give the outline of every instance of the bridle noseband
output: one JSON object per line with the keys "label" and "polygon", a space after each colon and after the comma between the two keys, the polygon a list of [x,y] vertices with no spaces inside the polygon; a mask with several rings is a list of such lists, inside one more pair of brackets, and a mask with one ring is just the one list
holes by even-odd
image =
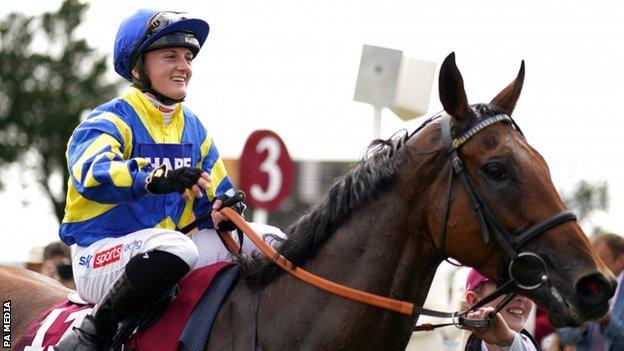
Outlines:
{"label": "bridle noseband", "polygon": [[[504,264],[508,268],[501,270],[500,282],[507,281],[469,310],[473,310],[489,302],[502,295],[507,294],[506,298],[498,304],[495,312],[490,315],[492,316],[516,295],[511,291],[514,285],[523,290],[533,290],[548,282],[549,278],[545,261],[536,253],[522,250],[526,243],[537,236],[565,222],[578,219],[572,212],[565,210],[537,223],[518,233],[512,234],[504,227],[477,191],[465,167],[459,152],[460,148],[472,137],[482,130],[497,123],[508,122],[522,135],[521,131],[513,119],[504,113],[485,118],[458,138],[453,139],[450,132],[452,119],[448,117],[440,122],[442,139],[448,154],[450,166],[444,210],[444,215],[439,234],[439,248],[444,258],[448,261],[445,245],[446,241],[446,228],[450,210],[453,181],[455,177],[459,179],[470,200],[474,212],[485,244],[493,237],[504,251],[505,255]],[[522,267],[523,263],[540,265],[539,276],[528,282],[524,281],[516,273],[515,267]],[[464,320],[468,326],[483,326],[476,321]]]}

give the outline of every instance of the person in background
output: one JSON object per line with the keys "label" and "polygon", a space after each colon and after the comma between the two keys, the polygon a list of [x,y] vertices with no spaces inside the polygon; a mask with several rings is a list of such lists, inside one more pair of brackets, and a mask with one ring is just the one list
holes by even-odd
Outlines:
{"label": "person in background", "polygon": [[73,277],[73,271],[71,261],[65,258],[61,263],[57,264],[52,278],[58,281],[66,287],[73,290],[76,290],[76,286],[75,281]]}
{"label": "person in background", "polygon": [[30,248],[30,249],[27,255],[24,268],[39,273],[42,271],[43,263],[43,258],[44,246],[34,246]]}
{"label": "person in background", "polygon": [[40,272],[45,275],[58,281],[68,288],[76,290],[73,274],[71,260],[71,248],[59,240],[48,244],[43,250],[43,264]]}
{"label": "person in background", "polygon": [[54,241],[45,246],[43,252],[43,256],[44,260],[49,260],[60,261],[64,258],[71,258],[71,250],[69,246],[60,241]]}
{"label": "person in background", "polygon": [[57,265],[71,265],[71,251],[69,246],[60,241],[54,241],[45,246],[43,253],[43,264],[40,272],[44,275],[57,279],[55,277],[56,275],[58,278]]}
{"label": "person in background", "polygon": [[[488,328],[466,328],[466,334],[458,349],[460,351],[492,351],[496,350],[509,351],[539,351],[539,346],[533,338],[524,328],[528,317],[534,305],[531,300],[518,294],[498,313],[492,319],[492,326]],[[466,306],[472,306],[491,293],[496,290],[496,284],[472,268],[467,278],[465,298]],[[494,311],[494,307],[504,297],[502,296],[467,315],[467,319],[486,319]]]}
{"label": "person in background", "polygon": [[617,278],[618,285],[614,296],[610,302],[610,309],[608,313],[598,321],[587,323],[578,328],[562,328],[558,330],[562,344],[568,346],[575,346],[577,351],[624,351],[624,290],[622,286],[624,283],[624,238],[616,234],[608,233],[600,233],[591,240],[594,249],[598,255]]}

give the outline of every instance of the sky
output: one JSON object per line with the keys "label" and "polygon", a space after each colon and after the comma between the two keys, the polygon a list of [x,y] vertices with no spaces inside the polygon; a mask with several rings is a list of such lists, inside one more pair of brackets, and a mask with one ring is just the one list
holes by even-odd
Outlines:
{"label": "sky", "polygon": [[[407,57],[436,62],[437,68],[450,52],[455,52],[470,103],[488,102],[515,77],[522,61],[526,64],[525,85],[514,115],[529,141],[547,160],[557,189],[570,190],[581,179],[608,182],[611,199],[610,210],[593,217],[594,224],[618,233],[624,233],[624,180],[622,176],[623,114],[615,108],[624,95],[623,76],[624,6],[615,1],[457,1],[435,0],[411,1],[326,0],[304,1],[242,1],[134,1],[126,9],[105,0],[91,2],[85,20],[77,34],[100,52],[108,54],[111,70],[110,79],[118,79],[112,70],[112,48],[118,26],[125,17],[142,7],[184,11],[206,20],[211,26],[210,35],[193,65],[193,73],[186,104],[202,119],[224,157],[239,157],[247,136],[256,129],[271,129],[281,136],[294,160],[352,160],[361,158],[372,137],[373,111],[372,106],[352,101],[362,47],[366,44],[401,50]],[[0,195],[4,218],[17,220],[4,221],[6,233],[15,242],[0,247],[0,261],[23,260],[30,246],[46,243],[57,238],[58,225],[45,199],[29,178],[14,168],[7,171],[10,185]],[[0,17],[17,10],[31,15],[57,9],[61,1],[3,1]],[[386,109],[382,118],[381,137],[386,138],[401,129],[414,130],[423,118],[405,122]],[[435,74],[428,115],[441,110]]]}

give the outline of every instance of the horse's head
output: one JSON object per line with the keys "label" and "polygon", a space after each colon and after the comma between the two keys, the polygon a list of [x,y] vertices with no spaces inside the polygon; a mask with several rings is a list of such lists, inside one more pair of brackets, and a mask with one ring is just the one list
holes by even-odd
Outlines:
{"label": "horse's head", "polygon": [[524,62],[515,80],[504,89],[488,104],[469,105],[460,73],[452,53],[445,60],[440,70],[439,87],[440,98],[447,115],[438,119],[449,162],[433,188],[435,207],[429,221],[434,240],[441,252],[475,268],[501,284],[510,279],[515,279],[514,289],[548,309],[550,321],[556,326],[576,326],[588,319],[596,319],[608,311],[608,299],[614,294],[615,279],[592,249],[586,236],[573,215],[567,212],[551,180],[548,166],[540,154],[530,146],[511,116],[522,88],[524,76]]}

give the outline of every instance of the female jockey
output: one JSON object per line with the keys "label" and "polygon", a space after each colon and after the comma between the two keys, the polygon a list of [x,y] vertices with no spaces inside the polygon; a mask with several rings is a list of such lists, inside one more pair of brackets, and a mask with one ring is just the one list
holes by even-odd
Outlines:
{"label": "female jockey", "polygon": [[[143,9],[123,21],[116,36],[114,52],[115,71],[133,84],[129,93],[95,108],[75,130],[68,143],[67,157],[70,174],[65,215],[60,230],[60,237],[68,245],[77,244],[73,260],[75,279],[78,292],[83,299],[98,304],[82,324],[56,346],[56,350],[87,350],[100,349],[109,343],[117,328],[117,323],[171,290],[178,281],[194,268],[198,259],[198,249],[194,241],[176,230],[190,223],[196,217],[221,206],[222,197],[233,194],[233,187],[215,145],[197,116],[182,104],[192,73],[192,63],[207,38],[209,26],[205,21],[173,12],[161,12]],[[201,229],[216,227],[224,218],[219,212],[212,212],[212,222],[204,224]]]}

